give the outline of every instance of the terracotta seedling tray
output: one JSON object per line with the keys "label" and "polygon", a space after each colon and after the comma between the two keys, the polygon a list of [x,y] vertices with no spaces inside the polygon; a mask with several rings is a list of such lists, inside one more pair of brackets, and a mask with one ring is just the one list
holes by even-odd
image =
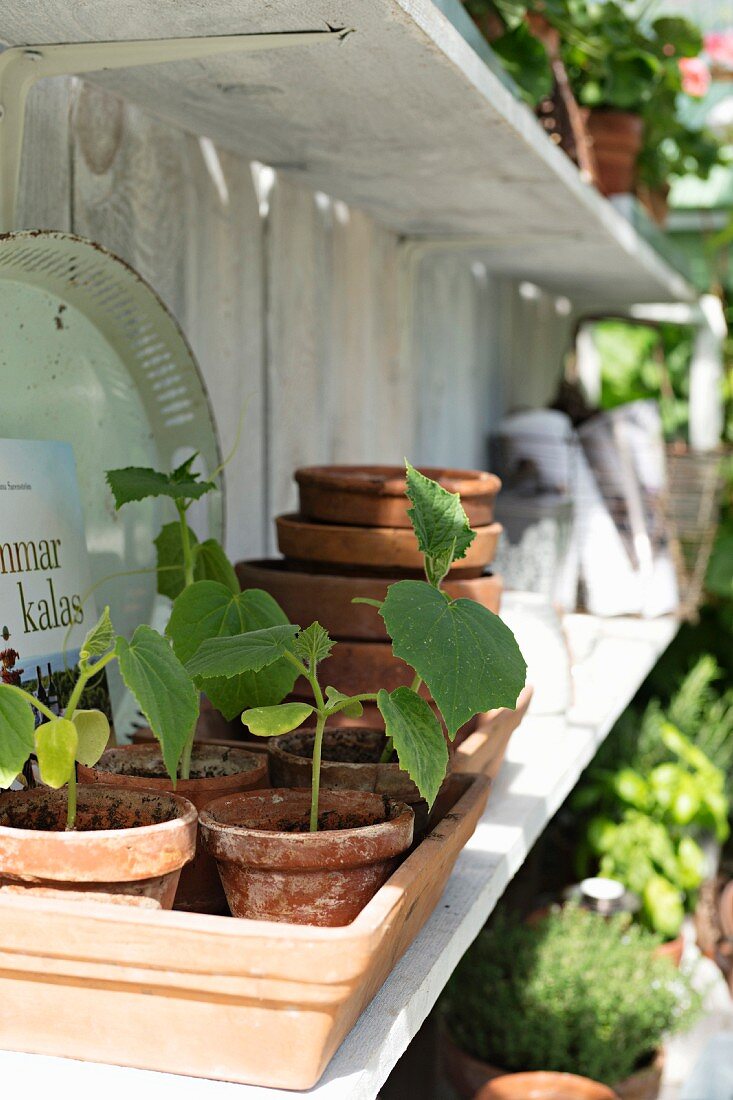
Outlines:
{"label": "terracotta seedling tray", "polygon": [[[412,571],[417,575],[423,575],[423,557],[412,529],[399,527],[363,527],[309,522],[298,515],[282,515],[276,518],[278,549],[283,555],[291,560],[372,572]],[[464,558],[453,563],[449,576],[478,577],[493,560],[502,528],[497,522],[476,529],[475,538],[469,547]]]}
{"label": "terracotta seedling tray", "polygon": [[490,781],[483,776],[455,776],[443,819],[389,879],[351,924],[340,928],[316,928],[187,913],[158,912],[35,897],[0,896],[0,1048],[55,1055],[279,1088],[307,1089],[317,1082],[335,1051],[436,906],[456,858],[473,831],[489,796]]}
{"label": "terracotta seedling tray", "polygon": [[[388,586],[396,578],[315,572],[294,568],[281,559],[239,562],[235,567],[242,589],[257,588],[265,590],[276,599],[291,622],[305,626],[317,619],[335,640],[386,641],[387,635],[383,620],[373,606],[352,603],[354,597],[384,600]],[[491,575],[472,578],[451,577],[442,586],[451,599],[466,598],[472,599],[498,614],[503,584],[500,576]]]}

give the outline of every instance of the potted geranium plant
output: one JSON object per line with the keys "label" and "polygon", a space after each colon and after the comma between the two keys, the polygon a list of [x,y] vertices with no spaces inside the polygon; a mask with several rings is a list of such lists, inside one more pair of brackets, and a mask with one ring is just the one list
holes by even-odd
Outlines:
{"label": "potted geranium plant", "polygon": [[680,17],[659,17],[647,28],[640,19],[615,2],[592,4],[584,3],[574,6],[574,24],[577,34],[563,45],[563,57],[571,84],[580,105],[588,109],[587,125],[592,141],[599,189],[606,195],[635,191],[636,166],[644,138],[645,120],[654,119],[654,133],[659,137],[660,105],[663,101],[673,111],[675,98],[683,90],[679,60],[698,55],[702,45],[701,33],[692,23]]}
{"label": "potted geranium plant", "polygon": [[342,712],[358,718],[364,701],[375,702],[385,722],[384,763],[396,755],[395,767],[405,771],[429,807],[434,802],[447,771],[448,752],[441,724],[427,700],[418,692],[423,681],[440,711],[450,739],[475,714],[499,706],[513,707],[524,684],[526,665],[512,634],[497,616],[471,599],[451,600],[440,587],[453,561],[464,556],[474,536],[457,495],[449,492],[407,464],[407,492],[412,504],[410,516],[425,563],[426,580],[401,580],[389,586],[384,602],[373,601],[393,642],[393,652],[415,670],[412,686],[350,695],[320,683],[317,668],[335,645],[318,622],[302,630],[293,625],[280,625],[232,637],[207,639],[186,664],[198,686],[205,688],[212,678],[254,676],[284,660],[309,683],[314,701],[247,708],[241,719],[256,736],[279,736],[315,719],[312,747],[311,790],[283,789],[239,795],[211,803],[200,816],[204,842],[217,860],[232,912],[236,915],[319,924],[341,924],[349,922],[390,873],[397,857],[411,845],[414,813],[404,804],[381,794],[344,790],[320,790],[321,762],[326,721]]}
{"label": "potted geranium plant", "polygon": [[[531,1093],[539,1097],[561,1095],[562,1073],[577,1074],[611,1086],[617,1096],[649,1100],[657,1094],[661,1075],[661,1048],[665,1035],[680,1028],[693,1018],[699,1003],[687,977],[674,970],[668,961],[653,956],[654,936],[622,915],[606,918],[572,905],[553,910],[537,922],[523,923],[503,913],[497,915],[468,950],[446,988],[441,1007],[445,1030],[442,1039],[443,1068],[460,1100],[470,1100],[487,1081],[509,1074],[540,1070],[557,1091]],[[496,1095],[525,1098],[527,1092],[506,1090]]]}
{"label": "potted geranium plant", "polygon": [[[0,683],[0,786],[8,787],[35,753],[44,787],[7,791],[0,796],[0,881],[3,885],[40,886],[147,895],[171,907],[181,867],[193,857],[196,837],[196,810],[187,800],[169,793],[76,787],[76,762],[92,766],[104,752],[110,733],[109,721],[100,710],[79,709],[87,684],[114,660],[161,745],[166,768],[174,778],[197,715],[197,697],[193,683],[167,640],[148,626],[139,626],[130,641],[115,635],[107,608],[86,638],[80,651],[77,679],[63,715],[58,717],[43,703],[17,684]],[[46,720],[36,727],[36,712]]]}
{"label": "potted geranium plant", "polygon": [[[178,518],[164,525],[156,538],[158,591],[173,601],[170,619],[166,631],[178,659],[186,661],[206,638],[219,637],[288,622],[270,594],[255,589],[242,592],[233,568],[219,542],[212,538],[200,543],[188,523],[187,514],[193,502],[218,489],[214,480],[202,480],[194,468],[195,454],[171,473],[135,467],[109,471],[107,477],[118,509],[131,502],[159,496],[171,500]],[[268,786],[266,756],[237,748],[195,741],[198,722],[192,726],[180,757],[179,775],[171,777],[157,745],[126,745],[108,750],[94,765],[82,769],[84,782],[137,790],[150,786],[163,792],[175,789],[199,808],[221,795]],[[234,680],[211,680],[207,685],[207,697],[227,719],[235,718],[247,705],[279,701],[293,685],[296,674],[283,662],[256,678],[245,675]],[[183,870],[175,907],[206,912],[226,912],[226,903],[214,863],[200,847],[195,859]]]}

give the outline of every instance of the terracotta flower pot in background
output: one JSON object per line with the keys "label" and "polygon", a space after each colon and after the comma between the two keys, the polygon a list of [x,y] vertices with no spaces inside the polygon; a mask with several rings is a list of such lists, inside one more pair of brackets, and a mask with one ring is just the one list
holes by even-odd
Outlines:
{"label": "terracotta flower pot in background", "polygon": [[[280,559],[244,562],[237,563],[236,570],[242,588],[262,588],[275,598],[291,622],[303,624],[318,620],[335,640],[386,641],[387,636],[383,620],[373,606],[352,603],[355,597],[383,600],[392,579],[369,577],[354,574],[340,575],[294,568]],[[503,584],[499,576],[482,576],[475,578],[451,578],[444,582],[443,589],[451,599],[470,598],[498,614]]]}
{"label": "terracotta flower pot in background", "polygon": [[[309,568],[316,566],[346,568],[368,575],[412,573],[416,576],[423,576],[423,557],[412,529],[403,527],[363,527],[310,522],[297,515],[280,515],[276,520],[278,547],[281,553],[291,561],[307,563]],[[449,576],[468,577],[479,577],[493,559],[502,529],[501,524],[493,523],[476,529],[476,535],[464,558],[453,563]]]}
{"label": "terracotta flower pot in background", "polygon": [[[501,1078],[507,1079],[512,1076],[507,1071],[478,1059],[462,1050],[450,1037],[446,1026],[442,1025],[439,1030],[440,1071],[454,1090],[457,1100],[477,1100],[478,1096],[490,1098],[492,1094],[482,1092],[488,1083]],[[660,1089],[664,1062],[663,1050],[655,1053],[650,1063],[622,1081],[612,1083],[610,1094],[624,1100],[656,1100]],[[522,1094],[507,1093],[513,1098]],[[533,1096],[529,1093],[522,1095]]]}
{"label": "terracotta flower pot in background", "polygon": [[159,902],[164,909],[172,906],[182,867],[193,858],[196,844],[196,807],[180,796],[148,789],[130,790],[82,786],[77,787],[77,828],[66,832],[67,791],[40,787],[26,791],[6,791],[0,795],[0,886],[11,885],[144,896]]}
{"label": "terracotta flower pot in background", "polygon": [[588,111],[587,126],[592,142],[597,169],[597,186],[603,195],[633,192],[635,187],[636,161],[642,146],[643,134],[643,121],[640,115],[627,111],[599,108]]}
{"label": "terracotta flower pot in background", "polygon": [[219,798],[199,814],[203,842],[217,863],[232,915],[253,919],[325,926],[341,926],[351,922],[395,869],[400,856],[411,847],[414,814],[406,804],[393,802],[380,795],[360,792],[322,791],[319,802],[320,824],[318,832],[308,832],[311,791],[278,789]]}
{"label": "terracotta flower pot in background", "polygon": [[[190,801],[199,811],[215,798],[250,790],[269,786],[267,756],[251,753],[243,749],[203,744],[193,746],[191,776],[188,780],[179,779],[174,792]],[[135,791],[148,787],[160,792],[173,792],[173,785],[165,769],[160,748],[155,745],[128,745],[107,750],[93,768],[79,766],[79,779],[86,784]],[[228,913],[226,900],[215,863],[199,842],[195,858],[182,870],[174,907],[181,910],[211,913]]]}
{"label": "terracotta flower pot in background", "polygon": [[565,1073],[539,1071],[500,1076],[489,1082],[476,1094],[475,1100],[618,1100],[618,1094],[606,1086],[584,1077]]}
{"label": "terracotta flower pot in background", "polygon": [[[328,523],[367,526],[411,528],[408,512],[411,506],[406,494],[406,479],[404,466],[339,466],[304,467],[296,470],[294,475],[299,487],[300,515],[305,518]],[[421,472],[451,492],[459,494],[471,526],[484,526],[493,523],[494,501],[501,487],[501,480],[489,472],[446,468],[421,468]]]}

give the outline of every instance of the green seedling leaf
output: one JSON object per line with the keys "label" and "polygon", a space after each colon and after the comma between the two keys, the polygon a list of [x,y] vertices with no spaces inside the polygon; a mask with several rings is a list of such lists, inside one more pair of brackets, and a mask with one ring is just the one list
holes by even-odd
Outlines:
{"label": "green seedling leaf", "polygon": [[410,688],[401,687],[390,693],[380,689],[377,698],[377,705],[384,719],[386,733],[392,740],[401,768],[408,773],[428,805],[432,806],[445,776],[448,764],[448,750],[440,724],[428,703]]}
{"label": "green seedling leaf", "polygon": [[363,706],[358,700],[354,700],[340,692],[331,685],[325,688],[325,693],[330,713],[334,713],[339,712],[348,717],[357,718],[363,716]]}
{"label": "green seedling leaf", "polygon": [[17,695],[5,685],[0,684],[0,788],[7,788],[21,771],[29,757],[35,751],[34,718],[30,705]]}
{"label": "green seedling leaf", "polygon": [[105,714],[98,710],[75,710],[72,720],[77,732],[78,740],[76,755],[77,761],[86,766],[91,767],[96,764],[105,750],[110,737],[110,727],[109,722]]}
{"label": "green seedling leaf", "polygon": [[297,626],[281,625],[228,637],[211,638],[203,643],[193,658],[186,663],[186,667],[191,675],[205,681],[213,678],[234,676],[247,671],[257,672],[273,663],[291,649],[293,639],[298,630]]}
{"label": "green seedling leaf", "polygon": [[235,570],[218,541],[214,539],[209,539],[194,546],[194,575],[196,579],[216,581],[224,585],[234,594],[238,594],[241,589]]}
{"label": "green seedling leaf", "polygon": [[176,500],[194,500],[217,488],[214,482],[200,481],[200,475],[191,470],[191,464],[197,456],[193,454],[187,461],[170,473],[166,473],[149,468],[131,467],[108,471],[106,477],[114,498],[116,509],[121,508],[124,504],[149,498],[163,496]]}
{"label": "green seedling leaf", "polygon": [[393,653],[411,666],[426,683],[443,716],[451,738],[461,726],[477,713],[500,707],[514,708],[525,681],[526,664],[512,633],[499,617],[475,602],[467,599],[451,600],[442,592],[424,581],[405,580],[390,585],[381,613],[393,644]]}
{"label": "green seedling leaf", "polygon": [[198,694],[188,673],[173,651],[168,641],[150,627],[142,625],[136,629],[130,642],[121,637],[116,638],[116,652],[122,678],[135,697],[153,732],[160,742],[168,775],[175,780],[182,751],[198,719],[199,709]]}
{"label": "green seedling leaf", "polygon": [[642,900],[644,912],[652,927],[668,939],[672,939],[678,935],[684,918],[684,908],[682,894],[666,879],[660,875],[654,873],[648,879],[642,893]]}
{"label": "green seedling leaf", "polygon": [[[206,640],[231,638],[273,626],[289,626],[287,618],[275,600],[266,592],[256,589],[233,593],[224,585],[214,581],[200,581],[185,589],[175,600],[166,632],[172,640],[175,653],[184,664],[191,660]],[[258,671],[243,671],[237,676],[214,675],[201,682],[209,699],[228,719],[234,718],[247,708],[278,704],[291,691],[299,672],[288,659],[281,657]],[[298,627],[291,627],[292,634]]]}
{"label": "green seedling leaf", "polygon": [[314,707],[303,703],[287,703],[278,705],[254,708],[244,711],[241,717],[243,723],[252,734],[265,737],[281,735],[290,732],[300,726],[314,711]]}
{"label": "green seedling leaf", "polygon": [[421,551],[425,556],[426,572],[431,583],[438,584],[453,562],[464,557],[475,536],[472,531],[458,494],[448,492],[437,483],[420,473],[407,462],[406,467],[406,492],[412,506],[408,513]]}
{"label": "green seedling leaf", "polygon": [[310,671],[314,670],[319,662],[328,658],[335,644],[330,638],[327,631],[317,622],[313,622],[299,633],[295,640],[293,651],[301,660],[307,661]]}
{"label": "green seedling leaf", "polygon": [[36,734],[36,751],[42,781],[52,788],[59,788],[68,783],[74,769],[78,744],[78,736],[76,726],[70,721],[64,718],[57,718],[38,727]]}
{"label": "green seedling leaf", "polygon": [[114,631],[110,616],[109,607],[105,607],[104,611],[95,625],[86,635],[80,651],[80,664],[85,664],[97,657],[105,655],[112,647],[114,643]]}

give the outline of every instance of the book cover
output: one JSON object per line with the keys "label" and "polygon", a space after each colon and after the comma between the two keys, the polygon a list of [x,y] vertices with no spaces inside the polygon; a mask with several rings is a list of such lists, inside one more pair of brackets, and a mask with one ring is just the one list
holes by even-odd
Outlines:
{"label": "book cover", "polygon": [[[89,595],[91,580],[82,509],[72,446],[61,442],[0,439],[0,681],[24,686],[57,713],[64,707],[75,681],[78,656],[84,637],[97,618],[95,601]],[[103,674],[85,691],[84,706],[98,706],[110,715],[107,681]]]}

